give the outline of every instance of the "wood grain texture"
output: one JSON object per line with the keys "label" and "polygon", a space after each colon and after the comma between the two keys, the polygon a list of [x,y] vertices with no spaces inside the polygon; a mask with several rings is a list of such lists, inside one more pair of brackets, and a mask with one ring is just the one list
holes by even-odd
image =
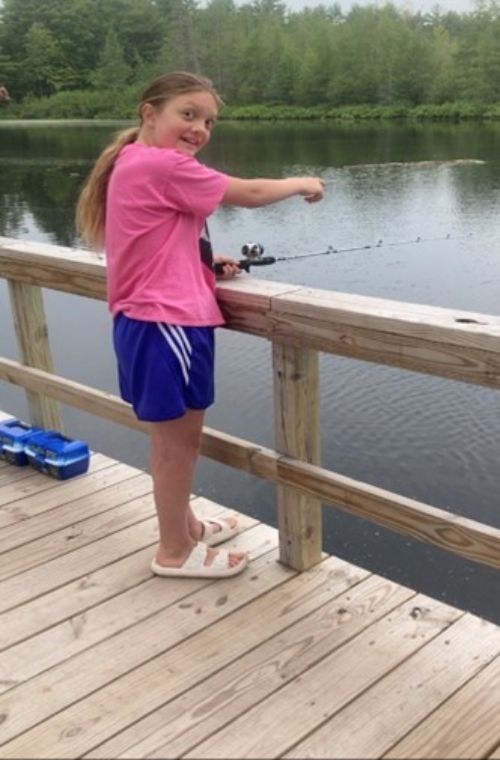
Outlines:
{"label": "wood grain texture", "polygon": [[[319,758],[380,758],[401,738],[449,698],[455,691],[481,671],[500,651],[500,628],[471,615],[465,615],[368,690],[353,704],[338,712],[317,731],[295,746],[285,757],[290,758],[314,757]],[[422,744],[420,757],[430,758],[428,744]],[[500,727],[498,723],[492,732],[500,737]],[[477,736],[470,744],[478,748],[480,744]],[[392,757],[407,758],[406,751]],[[441,732],[446,725],[446,721],[440,721]],[[461,655],[457,663],[457,651]],[[477,726],[478,735],[481,729]]]}
{"label": "wood grain texture", "polygon": [[106,300],[105,267],[104,256],[85,251],[42,243],[0,237],[0,276],[6,279],[84,296],[101,300]]}
{"label": "wood grain texture", "polygon": [[347,294],[304,288],[299,292],[274,297],[271,304],[269,339],[331,353],[496,388],[500,387],[500,317]]}
{"label": "wood grain texture", "polygon": [[[385,614],[412,596],[414,592],[373,576],[367,577],[352,590],[347,573],[343,583],[334,581],[335,574],[330,570],[331,582],[330,593],[324,581],[328,568],[335,568],[334,560],[330,558],[321,564],[320,571],[300,575],[267,595],[267,599],[257,600],[253,606],[258,619],[263,616],[272,623],[260,630],[252,623],[246,653],[216,672],[215,666],[222,663],[222,652],[214,666],[214,674],[136,725],[136,731],[129,730],[113,738],[88,755],[93,758],[126,757],[178,758],[187,753],[206,737],[228,724],[302,673],[323,657],[344,644]],[[297,593],[297,603],[289,604],[289,595]],[[270,603],[276,608],[272,613]]]}
{"label": "wood grain texture", "polygon": [[[173,680],[175,660],[168,666],[172,656],[167,652],[182,641],[247,603],[252,599],[286,580],[291,571],[277,564],[272,547],[277,544],[276,532],[266,526],[259,526],[239,536],[238,547],[252,551],[254,558],[251,571],[256,579],[251,583],[234,582],[230,579],[213,583],[200,579],[193,581],[199,589],[191,594],[190,600],[181,601],[172,608],[168,605],[158,612],[125,629],[0,696],[0,713],[7,716],[0,729],[4,745],[2,750],[8,758],[23,757],[36,746],[40,757],[73,757],[88,750],[96,740],[109,738],[109,724],[102,716],[108,714],[115,729],[119,726],[109,707],[118,700],[125,710],[121,719],[126,725],[133,710],[142,710],[159,698],[165,686],[165,677],[169,674],[168,682],[174,690],[186,687],[185,669],[179,668],[179,679]],[[158,595],[162,596],[165,579],[155,578]],[[180,579],[167,584],[186,587],[186,579]],[[131,698],[139,692],[142,700],[138,703]],[[222,643],[218,637],[214,641],[218,649]],[[92,694],[85,705],[80,700]],[[97,688],[103,690],[97,695],[93,694]],[[230,640],[224,645],[229,652]],[[18,740],[13,738],[26,731]],[[79,728],[75,732],[75,719]]]}
{"label": "wood grain texture", "polygon": [[[281,453],[303,461],[320,464],[319,381],[319,356],[317,352],[273,343],[274,424],[276,449]],[[321,501],[285,485],[279,485],[277,501],[281,561],[299,571],[304,571],[320,561],[322,550],[322,522]]]}
{"label": "wood grain texture", "polygon": [[[393,760],[400,758],[446,758],[450,760],[459,759],[491,757],[500,757],[500,752],[490,754],[492,748],[500,748],[500,656],[497,656],[491,663],[459,689],[446,701],[390,749],[384,756]],[[480,637],[476,645],[483,644]],[[481,650],[478,660],[484,656]]]}
{"label": "wood grain texture", "polygon": [[29,519],[18,520],[12,525],[4,527],[0,534],[0,552],[6,552],[28,543],[35,541],[66,527],[75,525],[86,519],[104,512],[116,505],[139,496],[152,492],[151,480],[149,476],[138,474],[136,470],[126,465],[117,464],[104,470],[100,475],[100,489],[90,494],[86,492],[84,496],[74,500],[65,506],[43,512]]}
{"label": "wood grain texture", "polygon": [[[274,758],[283,755],[305,736],[351,701],[359,696],[389,671],[405,660],[437,635],[462,614],[429,598],[417,595],[401,605],[340,648],[329,654],[293,680],[187,753],[187,758]],[[425,614],[418,616],[411,614],[416,607],[425,610]]]}
{"label": "wood grain texture", "polygon": [[[37,367],[53,374],[54,368],[49,339],[42,292],[41,288],[21,282],[10,282],[8,284],[12,312],[19,354],[23,363],[29,366]],[[59,406],[52,398],[28,391],[27,396],[30,420],[32,424],[48,429],[54,429],[64,433]]]}
{"label": "wood grain texture", "polygon": [[[17,488],[20,495],[0,510],[17,519],[0,528],[5,572],[16,572],[0,584],[0,756],[34,758],[235,757],[497,757],[500,744],[499,704],[500,632],[498,627],[335,558],[325,559],[306,572],[297,573],[277,562],[277,530],[240,515],[244,530],[230,544],[251,552],[251,566],[243,575],[221,581],[155,578],[148,567],[157,539],[157,520],[152,514],[150,476],[94,453],[89,474],[65,483],[34,475],[0,486],[0,491]],[[201,497],[191,498],[193,509],[203,517],[234,512]],[[247,468],[253,459],[239,440],[238,455]],[[23,483],[31,479],[39,486],[23,499]],[[270,457],[276,471],[291,458]],[[83,531],[69,539],[76,547],[67,552],[66,540],[75,528]],[[133,494],[133,484],[147,492]],[[25,550],[28,564],[20,565]]]}
{"label": "wood grain texture", "polygon": [[[26,601],[0,615],[0,649],[11,646],[53,626],[83,614],[91,608],[151,579],[150,565],[153,538],[142,549],[139,535],[139,543],[132,545],[133,553],[125,553],[120,557],[113,556],[112,562],[94,569],[90,567],[83,577],[71,578],[61,585]],[[202,518],[231,515],[235,512],[202,497],[194,497],[191,503],[196,514]],[[246,516],[239,517],[245,526],[252,526],[257,522]],[[85,563],[86,557],[77,551],[74,556],[76,564]],[[99,544],[103,558],[106,559],[107,543]]]}

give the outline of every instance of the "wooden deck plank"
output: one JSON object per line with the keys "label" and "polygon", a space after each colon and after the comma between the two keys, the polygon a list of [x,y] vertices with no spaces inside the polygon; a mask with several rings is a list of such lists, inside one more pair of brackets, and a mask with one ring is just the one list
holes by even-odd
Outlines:
{"label": "wooden deck plank", "polygon": [[[30,466],[21,469],[37,474],[42,474],[50,485],[60,488],[69,485],[80,484],[86,480],[92,472],[96,472],[104,468],[122,463],[102,453],[92,451],[90,456],[88,469],[87,472],[67,480],[60,480],[39,472]],[[11,465],[7,466],[11,469],[18,469]],[[142,471],[127,465],[140,472]]]}
{"label": "wooden deck plank", "polygon": [[[109,476],[108,471],[120,464],[107,457],[97,454],[92,457],[88,472],[72,479],[53,481],[55,486],[48,491],[44,491],[42,496],[36,493],[19,499],[15,499],[13,503],[6,504],[0,507],[0,530],[19,521],[30,519],[82,497],[95,493],[105,486]],[[131,467],[130,472],[139,475],[141,471]]]}
{"label": "wooden deck plank", "polygon": [[[158,580],[150,574],[148,579],[143,583],[62,622],[0,653],[0,693],[28,680],[50,668],[102,641],[180,601],[190,593],[190,583],[162,584],[160,594]],[[249,528],[256,524],[254,519],[242,517],[243,529]],[[197,590],[201,586],[199,582],[191,581],[192,590]],[[123,614],[124,608],[129,610],[125,620]]]}
{"label": "wooden deck plank", "polygon": [[[64,528],[31,541],[28,546],[22,545],[3,552],[0,573],[0,581],[49,561],[118,531],[130,525],[144,521],[155,514],[154,501],[148,476],[138,476],[125,483],[115,483],[107,488],[105,508],[98,509],[102,506],[99,501],[93,503],[90,511],[96,513],[91,517],[82,520],[76,519]],[[58,512],[50,515],[55,529],[58,521]]]}
{"label": "wooden deck plank", "polygon": [[500,757],[500,754],[489,754],[494,747],[500,748],[500,657],[497,658],[471,679],[442,705],[434,711],[390,750],[384,757],[391,758],[469,758]]}
{"label": "wooden deck plank", "polygon": [[[346,587],[350,575],[325,585],[325,580],[339,562],[330,558],[324,562],[310,578],[298,577],[253,603],[249,609],[236,614],[242,621],[241,628],[250,632],[250,638],[243,641],[247,651],[219,670],[224,663],[224,654],[211,651],[210,663],[214,673],[197,685],[87,755],[91,758],[128,757],[180,757],[205,738],[243,713],[362,631],[416,593],[376,576],[367,576],[358,584]],[[204,642],[211,632],[207,630],[186,646],[185,673],[189,679],[192,667],[190,660],[196,661],[197,653],[211,646],[210,641]],[[234,619],[221,631],[225,639],[238,636],[238,621]],[[250,627],[243,616],[273,621],[263,631],[258,624]],[[274,604],[276,611],[272,617],[270,604]],[[353,579],[357,579],[356,569],[352,568]],[[313,579],[320,583],[316,588]]]}
{"label": "wooden deck plank", "polygon": [[[463,613],[422,595],[417,595],[349,642],[240,717],[186,754],[190,758],[239,758],[256,757],[260,758],[279,757],[322,723],[447,627]],[[421,615],[413,614],[416,608],[426,611]]]}
{"label": "wooden deck plank", "polygon": [[4,465],[0,472],[0,489],[6,486],[32,476],[36,474],[32,467],[19,467],[2,463]]}
{"label": "wooden deck plank", "polygon": [[[35,541],[69,526],[74,525],[97,514],[101,514],[119,504],[141,495],[145,495],[152,492],[151,476],[144,474],[138,474],[136,470],[125,465],[116,465],[104,470],[99,491],[81,497],[52,510],[39,514],[28,519],[0,529],[0,552],[6,552]],[[24,551],[31,551],[26,546]]]}
{"label": "wooden deck plank", "polygon": [[[0,462],[0,551],[3,559],[0,580],[0,737],[2,758],[102,758],[353,757],[488,757],[500,760],[500,628],[335,558],[326,559],[311,571],[299,575],[277,563],[277,532],[241,515],[244,529],[233,544],[252,553],[251,567],[240,577],[219,581],[155,578],[148,567],[158,537],[149,475],[99,454],[92,454],[89,473],[65,482]],[[193,499],[194,510],[202,516],[235,513],[200,497]]]}
{"label": "wooden deck plank", "polygon": [[[56,490],[66,483],[77,483],[81,486],[85,481],[87,474],[84,474],[73,480],[65,481],[60,481],[37,471],[34,468],[28,467],[22,469],[29,474],[23,479],[24,483],[19,483],[17,487],[15,482],[10,487],[4,486],[0,491],[0,508],[14,501],[24,500],[31,495],[36,495],[39,499],[39,494]],[[117,464],[112,460],[99,454],[90,456],[89,469],[90,473],[95,470],[95,464],[94,459],[97,459],[98,467],[100,462],[106,461],[110,464]],[[19,469],[12,466],[12,471],[17,473]]]}
{"label": "wooden deck plank", "polygon": [[[146,547],[113,562],[66,584],[0,614],[0,650],[6,648],[75,616],[83,614],[90,608],[150,579],[151,575],[149,567],[152,555],[151,544]],[[228,509],[202,497],[196,497],[192,502],[196,514],[203,518],[234,515],[234,510]],[[241,515],[246,525],[255,525],[256,521]]]}
{"label": "wooden deck plank", "polygon": [[[30,741],[45,746],[48,757],[52,757],[55,749],[64,757],[79,755],[97,745],[96,738],[106,740],[120,728],[124,728],[132,721],[143,716],[170,697],[174,697],[224,664],[245,653],[255,640],[259,642],[314,607],[315,601],[310,598],[314,580],[320,583],[323,600],[331,591],[332,584],[341,583],[344,589],[347,583],[358,582],[360,571],[355,568],[351,571],[341,562],[340,572],[331,575],[315,574],[308,579],[303,575],[294,590],[288,591],[288,581],[293,573],[276,562],[276,551],[271,554],[253,563],[250,576],[216,583],[190,597],[169,614],[169,629],[164,631],[164,653],[67,709],[21,738],[21,742],[7,745],[9,757],[23,756]],[[184,633],[175,630],[179,614],[183,619],[182,626]],[[165,646],[174,635],[177,640],[174,649]],[[276,588],[283,589],[282,594],[264,593]],[[257,598],[258,610],[251,602]],[[273,530],[273,545],[278,542]],[[158,643],[149,640],[157,649]]]}
{"label": "wooden deck plank", "polygon": [[38,566],[25,571],[6,580],[0,582],[0,611],[8,610],[73,581],[84,578],[89,574],[141,549],[157,542],[157,528],[156,517],[126,528],[43,564],[43,573]]}
{"label": "wooden deck plank", "polygon": [[0,614],[0,650],[4,650],[63,622],[83,614],[95,605],[112,598],[143,583],[151,577],[149,566],[153,551],[152,546],[148,545],[107,565],[45,593]]}
{"label": "wooden deck plank", "polygon": [[[28,519],[36,515],[72,500],[73,499],[97,489],[102,479],[104,470],[116,464],[113,460],[100,454],[96,454],[91,457],[88,473],[66,481],[57,481],[47,476],[38,475],[39,478],[44,478],[51,486],[48,490],[44,490],[42,498],[35,490],[30,496],[23,493],[18,494],[14,487],[10,495],[14,497],[11,501],[4,500],[5,502],[0,508],[0,528],[18,521]],[[38,483],[45,483],[39,479]]]}
{"label": "wooden deck plank", "polygon": [[[121,530],[129,526],[146,520],[155,514],[153,494],[146,494],[98,514],[31,542],[28,547],[20,546],[3,554],[0,570],[0,579],[3,580],[59,557],[72,552],[77,549]],[[123,489],[114,485],[108,491],[119,490],[118,499],[124,501]],[[130,491],[135,489],[130,485]]]}
{"label": "wooden deck plank", "polygon": [[[319,758],[380,758],[402,737],[442,703],[458,688],[482,669],[500,652],[500,628],[471,615],[464,616],[398,667],[315,732],[284,756],[290,758],[314,757]],[[428,757],[427,746],[421,757]],[[457,664],[457,651],[461,655]],[[497,736],[500,731],[497,725]]]}
{"label": "wooden deck plank", "polygon": [[[199,590],[191,594],[190,598],[168,607],[129,628],[125,617],[124,630],[0,696],[0,713],[5,716],[1,729],[6,757],[25,757],[30,748],[36,747],[48,757],[54,757],[54,742],[61,743],[58,753],[64,746],[59,728],[52,729],[57,721],[65,719],[67,707],[72,716],[72,704],[143,664],[146,669],[151,668],[149,661],[153,660],[152,671],[163,678],[165,673],[157,663],[159,655],[218,619],[224,617],[262,593],[287,579],[292,572],[277,564],[272,546],[277,544],[276,531],[268,526],[259,525],[239,536],[235,544],[259,557],[253,561],[247,584],[234,583],[234,578],[210,583],[205,580],[197,580]],[[165,593],[165,585],[185,585],[185,578],[175,582],[154,578],[160,597]],[[76,749],[71,730],[68,736],[72,754]],[[79,734],[79,741],[85,740],[83,727]],[[121,691],[121,698],[128,698],[129,693]],[[36,737],[41,730],[43,737],[40,741]],[[13,738],[27,731],[25,737]],[[35,727],[40,721],[44,721],[40,727]]]}
{"label": "wooden deck plank", "polygon": [[57,481],[31,469],[28,474],[20,480],[15,480],[15,473],[11,473],[14,477],[14,482],[8,483],[0,490],[0,507],[11,502],[20,500],[32,494],[38,494],[48,489],[57,487]]}

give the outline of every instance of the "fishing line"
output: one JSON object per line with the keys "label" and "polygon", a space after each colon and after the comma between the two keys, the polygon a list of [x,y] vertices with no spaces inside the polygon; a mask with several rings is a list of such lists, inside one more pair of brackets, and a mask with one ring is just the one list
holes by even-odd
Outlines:
{"label": "fishing line", "polygon": [[346,253],[395,246],[417,244],[421,242],[430,242],[454,240],[463,239],[472,235],[472,232],[465,236],[453,236],[449,233],[444,237],[425,238],[418,236],[414,239],[400,241],[396,241],[384,243],[383,239],[379,239],[376,243],[344,248],[339,248],[329,245],[326,250],[320,252],[301,254],[294,256],[276,258],[276,261],[292,260],[319,256],[324,255]]}

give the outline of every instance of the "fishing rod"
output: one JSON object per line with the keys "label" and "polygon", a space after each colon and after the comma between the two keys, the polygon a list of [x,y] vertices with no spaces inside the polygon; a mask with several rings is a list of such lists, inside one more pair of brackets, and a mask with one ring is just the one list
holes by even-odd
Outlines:
{"label": "fishing rod", "polygon": [[[377,243],[345,248],[337,248],[333,246],[328,246],[326,250],[318,252],[314,252],[289,256],[276,257],[272,256],[264,256],[264,246],[260,243],[247,243],[242,246],[241,252],[245,258],[238,261],[239,269],[249,272],[251,267],[258,266],[266,266],[286,261],[293,261],[301,259],[317,257],[335,254],[349,253],[354,252],[393,246],[398,246],[416,244],[423,242],[430,242],[456,240],[470,237],[472,233],[462,236],[452,236],[449,232],[445,237],[423,238],[420,236],[414,239],[402,241],[397,241],[385,243],[382,239],[378,239]],[[222,274],[224,265],[216,263],[214,268],[216,274]]]}

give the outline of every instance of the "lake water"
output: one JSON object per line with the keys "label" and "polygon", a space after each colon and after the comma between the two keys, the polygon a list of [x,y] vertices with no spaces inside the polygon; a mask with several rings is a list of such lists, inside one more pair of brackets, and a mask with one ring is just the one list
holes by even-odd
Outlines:
{"label": "lake water", "polygon": [[[231,174],[249,177],[315,173],[327,179],[327,196],[323,203],[310,206],[298,198],[259,210],[221,209],[210,220],[215,251],[238,257],[242,243],[260,240],[270,256],[291,256],[325,250],[329,246],[362,250],[288,262],[252,271],[260,278],[366,295],[496,314],[500,314],[500,125],[367,124],[342,126],[324,123],[279,125],[219,124],[202,160]],[[500,392],[343,358],[321,357],[322,464],[343,474],[500,527]],[[75,245],[73,210],[78,192],[94,158],[121,124],[9,124],[0,122],[0,235]],[[325,550],[500,623],[500,573],[382,529],[338,510],[325,508]],[[206,424],[267,446],[273,446],[271,358],[270,345],[256,338],[220,330],[218,335],[217,402],[208,415]],[[46,307],[57,372],[113,393],[117,390],[106,304],[46,291]],[[274,485],[203,458],[197,473],[196,492],[276,525]],[[148,445],[145,437],[66,407],[62,410],[68,435],[86,438],[93,448],[146,470]],[[0,281],[0,354],[17,359],[6,286]],[[1,383],[0,408],[26,418],[24,391]],[[483,159],[485,165],[436,165],[420,168],[405,162],[463,159]]]}

